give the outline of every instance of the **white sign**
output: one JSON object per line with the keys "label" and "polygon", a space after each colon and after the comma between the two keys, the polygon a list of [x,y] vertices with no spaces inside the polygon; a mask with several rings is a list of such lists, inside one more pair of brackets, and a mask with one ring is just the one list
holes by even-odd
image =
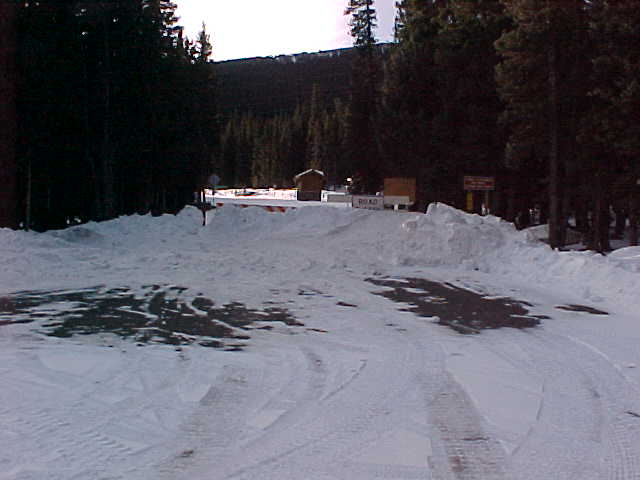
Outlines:
{"label": "white sign", "polygon": [[408,196],[386,196],[385,194],[384,199],[384,205],[395,206],[402,205],[407,206],[411,204],[410,197]]}
{"label": "white sign", "polygon": [[354,195],[352,198],[352,207],[355,208],[367,209],[376,210],[384,210],[384,197],[378,196]]}

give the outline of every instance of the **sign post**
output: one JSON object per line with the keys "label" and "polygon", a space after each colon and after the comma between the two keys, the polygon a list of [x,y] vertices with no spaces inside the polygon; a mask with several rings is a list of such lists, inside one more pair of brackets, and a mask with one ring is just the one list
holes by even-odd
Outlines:
{"label": "sign post", "polygon": [[473,211],[474,199],[474,195],[472,191],[467,191],[466,194],[466,208],[467,212],[471,212]]}

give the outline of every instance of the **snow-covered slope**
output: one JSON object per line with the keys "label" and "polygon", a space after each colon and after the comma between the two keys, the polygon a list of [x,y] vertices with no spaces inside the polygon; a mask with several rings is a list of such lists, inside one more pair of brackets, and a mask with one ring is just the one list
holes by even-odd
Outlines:
{"label": "snow-covered slope", "polygon": [[[637,310],[640,287],[640,258],[637,248],[625,248],[606,256],[585,252],[558,252],[500,219],[466,214],[443,204],[434,204],[423,214],[307,206],[276,213],[228,205],[210,212],[203,228],[201,212],[190,206],[175,216],[133,216],[46,233],[0,231],[0,479],[171,479],[240,478],[371,479],[429,478],[444,479],[639,478],[640,356]],[[509,296],[529,303],[533,312],[547,317],[539,327],[527,330],[505,329],[464,336],[408,311],[409,302],[399,305],[373,293],[395,289],[371,284],[368,279],[406,283],[405,293],[429,296],[407,278],[444,282],[494,296]],[[139,342],[107,330],[87,335],[44,335],[62,312],[90,312],[93,301],[98,315],[171,321],[170,315],[220,319],[234,333],[225,345],[243,348],[211,349],[192,341],[199,333],[181,331],[182,346]],[[237,314],[253,320],[250,331],[231,317]]]}

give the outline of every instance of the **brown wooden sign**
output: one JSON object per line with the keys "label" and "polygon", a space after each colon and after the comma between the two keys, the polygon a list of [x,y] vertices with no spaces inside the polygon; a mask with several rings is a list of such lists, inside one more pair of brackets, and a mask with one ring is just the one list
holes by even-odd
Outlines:
{"label": "brown wooden sign", "polygon": [[391,177],[393,178],[384,178],[384,196],[408,196],[410,199],[410,203],[414,203],[416,199],[416,178]]}
{"label": "brown wooden sign", "polygon": [[464,190],[469,191],[487,191],[495,189],[495,177],[473,176],[464,176]]}

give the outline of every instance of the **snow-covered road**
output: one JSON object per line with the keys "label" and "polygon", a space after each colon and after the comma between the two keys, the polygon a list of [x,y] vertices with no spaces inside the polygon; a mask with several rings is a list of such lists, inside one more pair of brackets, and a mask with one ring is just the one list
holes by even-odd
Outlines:
{"label": "snow-covered road", "polygon": [[[497,220],[483,219],[440,206],[425,216],[310,207],[273,215],[260,210],[223,207],[210,216],[207,227],[199,227],[200,213],[189,209],[176,217],[133,217],[46,234],[0,231],[1,280],[0,325],[0,479],[376,479],[638,479],[640,475],[640,339],[635,292],[640,285],[638,264],[627,261],[637,254],[629,249],[624,261],[587,254],[552,252]],[[240,350],[136,341],[105,332],[67,337],[43,335],[56,312],[82,309],[77,296],[31,308],[40,318],[18,313],[19,291],[69,291],[96,286],[122,296],[125,288],[143,298],[151,292],[171,292],[184,306],[205,297],[219,306],[235,303],[256,311],[274,307],[286,311],[300,323],[256,322],[249,331],[230,324],[232,330],[250,339],[227,339],[227,345],[240,345]],[[539,327],[490,329],[464,336],[430,318],[413,314],[407,306],[374,293],[392,289],[366,280],[373,278],[402,280],[416,278],[449,283],[494,297],[508,297],[529,303],[530,314],[545,317]],[[564,309],[568,305],[590,306],[608,315]],[[406,284],[411,292],[429,298],[429,293]]]}

